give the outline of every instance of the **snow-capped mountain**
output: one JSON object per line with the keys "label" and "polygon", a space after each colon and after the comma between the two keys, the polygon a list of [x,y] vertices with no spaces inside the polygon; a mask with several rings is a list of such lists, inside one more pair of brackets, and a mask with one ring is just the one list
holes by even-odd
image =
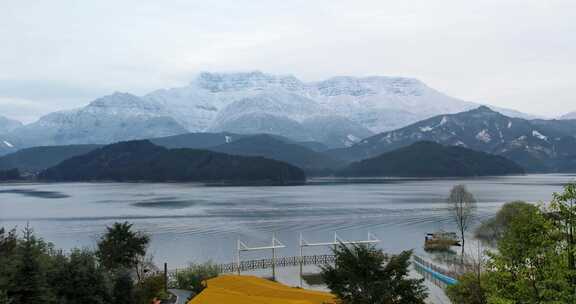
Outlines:
{"label": "snow-capped mountain", "polygon": [[175,121],[162,106],[127,93],[115,93],[95,100],[85,107],[75,110],[55,112],[42,117],[36,122],[19,128],[6,135],[9,140],[21,148],[25,147],[45,145],[90,144],[105,144],[125,140],[167,136],[184,133],[188,131]]}
{"label": "snow-capped mountain", "polygon": [[460,113],[436,116],[397,130],[381,133],[363,140],[359,143],[347,149],[333,150],[335,156],[352,160],[358,160],[376,156],[420,141],[431,141],[447,145],[454,145],[508,157],[531,171],[560,171],[576,169],[576,121],[564,120],[528,120],[506,116],[487,107],[483,106],[476,109]]}
{"label": "snow-capped mountain", "polygon": [[[304,82],[291,75],[271,75],[257,71],[246,73],[202,73],[186,87],[155,91],[145,96],[146,99],[161,103],[172,109],[174,118],[191,131],[204,131],[210,128],[217,128],[218,122],[214,125],[212,120],[223,117],[219,113],[234,101],[256,96],[268,91],[289,93],[294,103],[299,103],[298,96],[310,99],[325,108],[323,115],[342,116],[374,132],[379,132],[396,129],[429,117],[440,114],[460,112],[478,107],[477,103],[468,102],[448,96],[427,86],[419,80],[409,78],[376,76],[363,78],[343,76],[316,82]],[[514,117],[535,118],[512,110],[496,109]],[[313,109],[302,108],[302,113],[293,115],[308,115]],[[232,132],[237,132],[237,130],[226,130]]]}
{"label": "snow-capped mountain", "polygon": [[260,94],[264,91],[273,89],[293,92],[300,91],[303,85],[299,80],[292,76],[278,76],[266,74],[260,72],[238,73],[224,74],[203,72],[187,86],[178,88],[157,90],[145,96],[144,99],[156,102],[166,107],[174,118],[191,132],[202,132],[213,127],[213,121],[224,108],[234,102],[242,99]]}
{"label": "snow-capped mountain", "polygon": [[315,141],[324,143],[331,147],[341,147],[348,146],[364,138],[373,134],[371,131],[357,124],[342,116],[328,116],[323,113],[331,113],[330,109],[326,108],[315,101],[297,94],[275,88],[266,90],[259,94],[233,102],[220,111],[213,123],[210,131],[232,131],[244,134],[253,134],[264,133],[282,135],[300,141]]}
{"label": "snow-capped mountain", "polygon": [[576,119],[576,111],[572,112],[571,112],[561,116],[559,119],[566,120]]}
{"label": "snow-capped mountain", "polygon": [[0,134],[5,134],[10,132],[24,125],[19,121],[8,118],[0,115]]}
{"label": "snow-capped mountain", "polygon": [[[24,147],[43,145],[82,144],[94,143],[103,144],[115,141],[164,136],[188,132],[224,131],[235,133],[268,133],[284,136],[300,141],[319,141],[331,147],[344,147],[349,146],[374,133],[396,129],[435,115],[454,113],[475,108],[477,104],[453,98],[433,89],[416,79],[396,77],[336,77],[316,82],[304,82],[291,75],[272,75],[256,71],[245,73],[202,73],[185,87],[158,90],[141,97],[125,93],[117,93],[97,99],[84,108],[48,114],[36,122],[9,132],[5,139],[13,145]],[[523,116],[521,113],[498,109],[513,116]]]}

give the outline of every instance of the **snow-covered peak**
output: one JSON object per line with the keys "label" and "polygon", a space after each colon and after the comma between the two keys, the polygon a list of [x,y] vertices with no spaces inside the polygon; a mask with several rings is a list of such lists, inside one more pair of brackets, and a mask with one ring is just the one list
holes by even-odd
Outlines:
{"label": "snow-covered peak", "polygon": [[24,125],[20,122],[3,116],[0,116],[0,134],[2,134],[10,132]]}
{"label": "snow-covered peak", "polygon": [[232,73],[218,73],[202,72],[192,84],[215,93],[220,92],[235,91],[249,89],[265,89],[273,87],[277,87],[292,91],[301,90],[304,86],[302,82],[292,75],[276,75],[266,74],[259,71],[252,71],[254,72]]}
{"label": "snow-covered peak", "polygon": [[215,121],[216,126],[224,121],[234,120],[249,113],[261,112],[278,116],[283,116],[296,121],[301,121],[309,117],[323,113],[329,112],[329,110],[323,107],[314,101],[303,96],[276,89],[271,89],[254,96],[244,98],[236,101],[230,104],[220,112]]}
{"label": "snow-covered peak", "polygon": [[572,112],[571,112],[564,115],[560,117],[560,119],[565,120],[569,120],[576,119],[576,111]]}
{"label": "snow-covered peak", "polygon": [[140,98],[140,97],[127,93],[116,92],[110,95],[104,96],[93,101],[86,107],[82,111],[101,111],[118,113],[120,110],[125,114],[137,114],[145,112],[160,112],[165,109],[158,103]]}
{"label": "snow-covered peak", "polygon": [[420,95],[427,87],[419,80],[410,78],[396,77],[374,76],[361,78],[348,76],[337,76],[318,82],[312,84],[319,91],[321,95],[329,96],[344,95],[360,96],[365,95],[383,94],[396,95]]}

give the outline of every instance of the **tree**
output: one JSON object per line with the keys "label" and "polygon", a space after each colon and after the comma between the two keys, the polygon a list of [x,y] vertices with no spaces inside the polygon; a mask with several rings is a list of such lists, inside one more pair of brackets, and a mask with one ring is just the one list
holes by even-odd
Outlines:
{"label": "tree", "polygon": [[412,252],[407,250],[397,256],[393,257],[386,263],[386,257],[382,251],[367,245],[357,245],[347,246],[339,243],[334,249],[336,260],[334,266],[328,265],[322,267],[322,277],[331,291],[345,304],[377,304],[381,303],[392,304],[416,304],[423,303],[427,295],[422,279],[408,279],[408,272],[409,262]]}
{"label": "tree", "polygon": [[136,304],[135,297],[134,287],[134,283],[129,272],[119,272],[116,276],[113,288],[113,304]]}
{"label": "tree", "polygon": [[572,183],[565,186],[563,193],[554,193],[554,199],[551,205],[551,211],[556,214],[555,223],[562,233],[564,238],[563,250],[565,253],[567,261],[567,267],[569,271],[569,276],[572,283],[572,291],[576,297],[576,183]]}
{"label": "tree", "polygon": [[560,235],[546,215],[538,207],[532,206],[532,208],[523,209],[512,219],[508,228],[503,237],[498,243],[498,251],[494,253],[489,253],[490,259],[488,266],[488,303],[575,303],[576,299],[572,293],[571,282],[566,278],[567,266],[565,256],[558,254],[558,242]]}
{"label": "tree", "polygon": [[0,267],[0,290],[7,291],[10,283],[13,279],[11,278],[15,272],[16,254],[18,246],[18,240],[15,228],[14,230],[7,231],[3,228],[0,228],[0,265],[3,267]]}
{"label": "tree", "polygon": [[483,222],[475,231],[475,237],[491,245],[496,245],[498,241],[502,238],[512,220],[521,210],[533,208],[533,205],[522,201],[516,201],[507,203],[499,210],[495,216]]}
{"label": "tree", "polygon": [[446,294],[449,298],[453,304],[486,304],[487,302],[485,280],[484,278],[478,279],[477,274],[473,272],[470,272],[463,275],[458,278],[458,284],[449,286],[446,289]]}
{"label": "tree", "polygon": [[145,277],[136,285],[135,296],[135,302],[139,304],[150,304],[155,299],[165,299],[169,297],[164,291],[164,275],[150,275]]}
{"label": "tree", "polygon": [[56,292],[59,303],[67,303],[104,304],[110,302],[110,297],[109,290],[107,286],[107,278],[105,272],[98,264],[97,258],[93,252],[85,250],[74,249],[68,257],[61,254],[54,257],[56,268],[51,276],[51,280],[53,288]]}
{"label": "tree", "polygon": [[2,290],[0,290],[0,304],[11,304],[13,303],[11,299],[8,296],[6,291]]}
{"label": "tree", "polygon": [[476,200],[473,195],[473,194],[468,191],[465,185],[455,185],[452,189],[447,200],[448,207],[451,213],[459,231],[461,240],[461,264],[464,264],[465,241],[465,235],[472,223],[474,218],[476,207]]}
{"label": "tree", "polygon": [[41,261],[42,256],[47,252],[47,244],[35,237],[31,228],[28,225],[24,230],[24,239],[19,243],[16,265],[15,273],[12,280],[8,295],[12,300],[14,304],[40,304],[51,303],[52,297],[46,277],[46,273]]}
{"label": "tree", "polygon": [[146,255],[146,250],[150,239],[148,235],[138,232],[132,230],[132,224],[125,222],[123,223],[114,223],[111,227],[107,227],[107,232],[103,235],[98,243],[98,249],[97,254],[103,266],[110,270],[117,270],[123,268],[130,269],[134,269],[142,257]]}

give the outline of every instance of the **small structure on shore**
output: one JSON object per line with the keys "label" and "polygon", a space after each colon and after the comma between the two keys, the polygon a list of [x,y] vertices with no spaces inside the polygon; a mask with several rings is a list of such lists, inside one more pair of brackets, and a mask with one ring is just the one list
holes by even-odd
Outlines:
{"label": "small structure on shore", "polygon": [[448,250],[452,246],[461,246],[460,241],[459,241],[456,233],[452,232],[439,231],[434,233],[428,233],[425,237],[425,243],[424,247],[426,251],[432,250],[430,251],[439,250]]}

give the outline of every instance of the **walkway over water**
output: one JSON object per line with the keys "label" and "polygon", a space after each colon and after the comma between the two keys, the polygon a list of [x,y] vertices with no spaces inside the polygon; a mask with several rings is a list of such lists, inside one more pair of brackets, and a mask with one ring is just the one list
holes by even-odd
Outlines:
{"label": "walkway over water", "polygon": [[[222,274],[238,273],[284,267],[295,267],[300,266],[315,265],[319,266],[324,265],[334,264],[336,257],[333,255],[328,254],[324,255],[291,256],[241,261],[240,264],[236,263],[228,263],[215,265]],[[413,256],[412,260],[412,264],[415,271],[434,284],[439,287],[444,288],[450,285],[457,284],[456,274],[418,256]],[[186,271],[186,268],[182,268],[168,271],[169,281],[174,282],[178,271]],[[386,260],[389,260],[390,256],[386,255]]]}
{"label": "walkway over water", "polygon": [[413,256],[413,265],[414,269],[426,279],[430,281],[439,287],[444,288],[448,286],[457,284],[459,282],[455,278],[457,277],[456,273],[449,271],[426,260],[418,256]]}

